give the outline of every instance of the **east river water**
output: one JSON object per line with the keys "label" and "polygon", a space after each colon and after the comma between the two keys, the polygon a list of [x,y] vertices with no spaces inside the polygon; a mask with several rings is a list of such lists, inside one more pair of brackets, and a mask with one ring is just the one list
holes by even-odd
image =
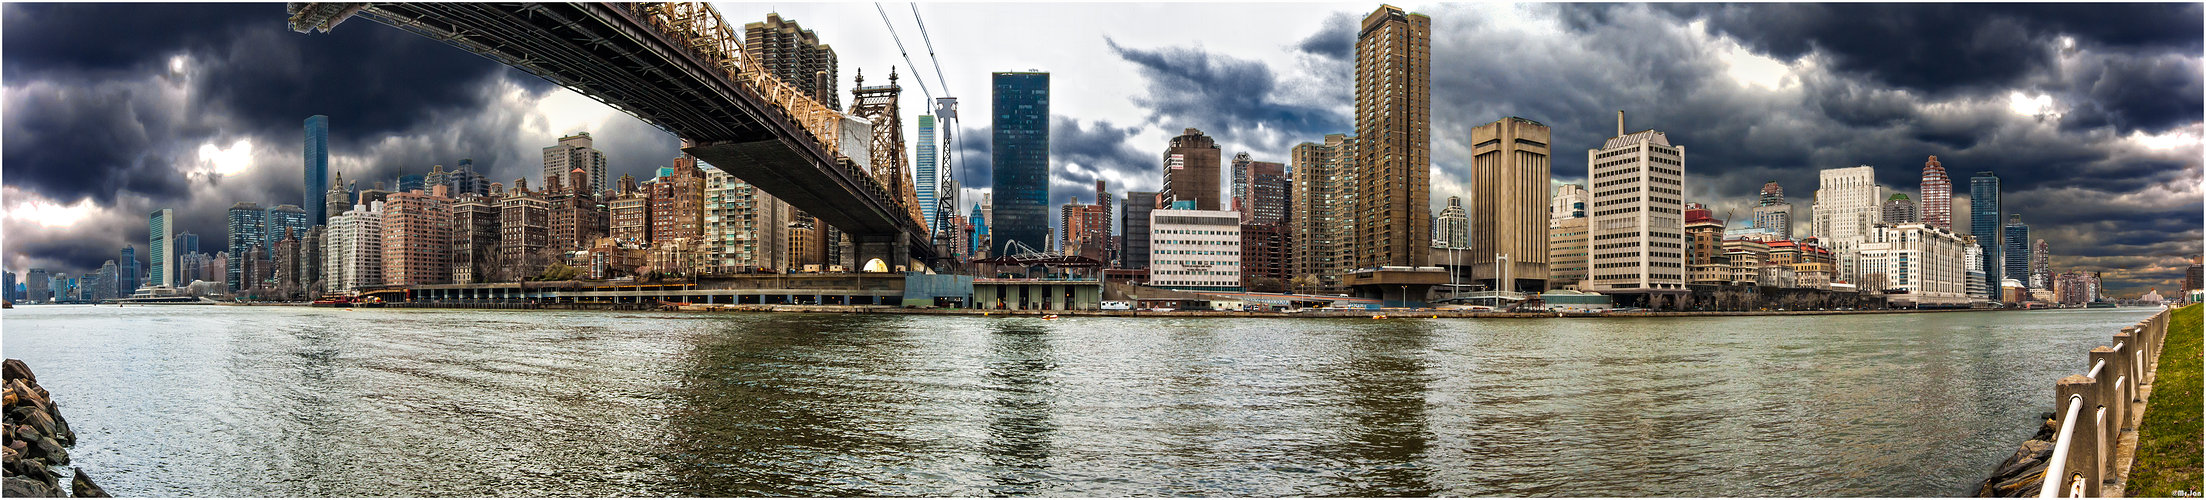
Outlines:
{"label": "east river water", "polygon": [[1831,316],[1556,319],[1276,319],[1024,318],[923,316],[331,309],[197,306],[128,307],[22,306],[0,314],[5,356],[27,360],[79,435],[72,460],[117,496],[945,496],[1043,495],[1058,496],[1963,496],[2036,428],[2034,417],[2050,409],[2055,379],[2085,369],[2086,351],[2153,309],[2120,309]]}

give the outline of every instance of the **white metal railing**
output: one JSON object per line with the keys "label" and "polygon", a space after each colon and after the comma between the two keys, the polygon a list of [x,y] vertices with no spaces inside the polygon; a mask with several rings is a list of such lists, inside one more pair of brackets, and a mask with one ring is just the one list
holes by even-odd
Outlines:
{"label": "white metal railing", "polygon": [[[2071,375],[2060,380],[2056,388],[2056,407],[2063,409],[2053,449],[2048,459],[2039,494],[2040,498],[2101,496],[2103,485],[2120,471],[2115,459],[2123,429],[2135,426],[2139,415],[2133,405],[2139,402],[2139,388],[2154,371],[2173,310],[2165,309],[2113,336],[2113,347],[2103,346],[2090,350],[2091,368],[2083,375]],[[2090,419],[2078,419],[2086,407],[2093,410]]]}

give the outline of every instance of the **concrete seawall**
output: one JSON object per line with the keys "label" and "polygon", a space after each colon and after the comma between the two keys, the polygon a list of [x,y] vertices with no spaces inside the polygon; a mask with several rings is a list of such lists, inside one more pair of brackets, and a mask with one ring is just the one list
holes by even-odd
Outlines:
{"label": "concrete seawall", "polygon": [[1501,318],[1522,319],[1567,317],[1578,318],[1658,317],[1731,316],[1807,316],[1853,314],[1896,314],[1974,311],[1967,309],[1831,311],[1766,311],[1732,312],[1710,311],[1573,313],[1539,312],[1486,312],[1431,310],[1395,310],[1373,311],[1351,310],[1307,310],[1299,313],[1228,311],[1095,311],[1073,310],[1060,311],[906,308],[895,306],[744,305],[692,305],[675,306],[677,310],[688,312],[773,312],[863,314],[947,315],[980,316],[1140,317],[1186,318],[1191,317],[1258,318],[1345,318],[1368,319],[1380,314],[1390,318]]}

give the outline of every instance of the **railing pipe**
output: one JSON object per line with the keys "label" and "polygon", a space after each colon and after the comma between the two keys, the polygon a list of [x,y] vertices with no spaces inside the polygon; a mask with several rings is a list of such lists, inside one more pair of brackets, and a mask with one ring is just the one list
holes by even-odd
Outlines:
{"label": "railing pipe", "polygon": [[2071,375],[2060,380],[2056,388],[2057,401],[2067,406],[2053,452],[2049,457],[2045,483],[2041,490],[2041,498],[2051,498],[2064,494],[2074,496],[2080,490],[2081,496],[2098,496],[2097,479],[2098,431],[2092,421],[2079,421],[2080,412],[2086,408],[2096,409],[2097,405],[2093,399],[2095,379],[2080,375]]}
{"label": "railing pipe", "polygon": [[2048,461],[2039,498],[2058,498],[2058,493],[2067,482],[2063,476],[2067,473],[2067,457],[2073,444],[2074,427],[2075,421],[2084,403],[2081,395],[2069,395],[2067,401],[2066,410],[2061,419],[2062,424],[2056,435],[2055,443]]}

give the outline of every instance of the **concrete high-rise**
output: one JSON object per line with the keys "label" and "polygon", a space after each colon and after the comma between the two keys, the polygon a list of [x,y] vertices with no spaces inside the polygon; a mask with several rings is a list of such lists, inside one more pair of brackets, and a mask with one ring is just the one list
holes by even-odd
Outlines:
{"label": "concrete high-rise", "polygon": [[1622,111],[1618,113],[1617,135],[1607,140],[1600,148],[1588,150],[1588,181],[1593,194],[1589,212],[1589,291],[1613,294],[1645,294],[1647,307],[1676,306],[1677,295],[1686,289],[1686,246],[1682,196],[1687,148],[1669,143],[1665,133],[1651,129],[1626,134]]}
{"label": "concrete high-rise", "polygon": [[[1355,268],[1429,265],[1429,235],[1430,117],[1431,17],[1384,4],[1363,19],[1355,45],[1354,123],[1357,140],[1352,180],[1356,185],[1353,212],[1357,214],[1349,254]],[[1544,203],[1546,165],[1542,161],[1538,199]],[[1531,238],[1538,242],[1530,247],[1542,254],[1530,258],[1544,261],[1544,238]],[[1544,235],[1544,216],[1533,233]],[[1372,282],[1365,284],[1385,288],[1397,284]],[[1544,268],[1535,279],[1544,279]]]}
{"label": "concrete high-rise", "polygon": [[[1492,290],[1521,291],[1545,291],[1548,275],[1547,250],[1550,197],[1550,129],[1543,124],[1523,118],[1509,117],[1471,129],[1472,206],[1468,210],[1468,237],[1470,280],[1485,284]],[[1647,161],[1682,161],[1682,147],[1661,156],[1634,155],[1600,159],[1608,162]],[[1597,178],[1594,196],[1595,207],[1600,207],[1603,196],[1600,181],[1644,183],[1656,177],[1644,176]],[[1613,140],[1629,140],[1634,147],[1644,140],[1660,140],[1660,147],[1669,148],[1659,132],[1647,136]],[[1618,146],[1606,146],[1589,152],[1589,156],[1604,153]],[[1633,196],[1643,206],[1657,198]],[[1670,209],[1679,209],[1673,200]],[[1610,280],[1612,286],[1622,281]],[[1510,282],[1497,281],[1506,277]]]}
{"label": "concrete high-rise", "polygon": [[1894,225],[1912,222],[1921,222],[1918,215],[1916,203],[1903,193],[1895,193],[1886,198],[1881,208],[1881,222]]}
{"label": "concrete high-rise", "polygon": [[1336,294],[1345,291],[1343,276],[1349,265],[1347,255],[1355,221],[1352,202],[1356,185],[1353,181],[1356,140],[1341,134],[1329,134],[1323,143],[1305,142],[1292,148],[1290,156],[1293,194],[1289,198],[1289,239],[1292,243],[1288,264],[1295,290],[1300,292]]}
{"label": "concrete high-rise", "polygon": [[586,132],[580,132],[574,135],[559,138],[557,144],[543,148],[543,172],[547,187],[562,183],[574,184],[566,178],[575,169],[581,169],[587,174],[583,184],[565,186],[567,190],[595,194],[605,189],[608,164],[606,156],[594,147],[593,138]]}
{"label": "concrete high-rise", "polygon": [[994,204],[989,224],[992,240],[988,255],[1007,255],[1015,252],[1005,249],[1014,242],[1036,250],[1048,248],[1050,231],[1047,210],[1049,170],[1050,92],[1050,73],[1030,71],[1026,72],[998,72],[992,74],[991,152]]}
{"label": "concrete high-rise", "polygon": [[24,303],[50,303],[52,299],[51,281],[53,276],[46,270],[42,268],[29,268],[24,276],[26,292],[24,296]]}
{"label": "concrete high-rise", "polygon": [[1982,259],[1987,281],[1986,288],[1993,291],[1993,296],[1997,296],[2002,280],[2007,279],[2001,253],[2004,247],[2001,237],[1999,215],[2002,209],[2000,199],[2000,179],[1990,171],[1979,171],[1971,180],[1970,215],[1970,234],[1976,236],[1983,249]]}
{"label": "concrete high-rise", "polygon": [[245,261],[241,258],[247,255],[249,249],[264,245],[266,233],[266,211],[257,204],[250,202],[240,202],[232,206],[228,212],[228,251],[234,263],[227,269],[226,284],[231,291],[242,291],[253,286],[246,282],[242,274],[247,266],[237,264]]}
{"label": "concrete high-rise", "polygon": [[[382,233],[383,201],[375,201],[365,205],[356,205],[342,214],[331,218],[324,241],[324,261],[323,277],[329,290],[357,290],[364,287],[382,284],[384,264],[382,248],[384,240]],[[234,269],[242,266],[233,262],[227,267]]]}
{"label": "concrete high-rise", "polygon": [[829,44],[823,44],[813,30],[803,29],[796,21],[785,21],[776,13],[770,13],[765,21],[748,23],[744,27],[744,49],[747,57],[756,62],[774,77],[800,90],[831,109],[841,109],[838,93],[838,60],[835,52]]}
{"label": "concrete high-rise", "polygon": [[307,118],[304,123],[304,197],[300,206],[305,208],[310,225],[325,225],[329,214],[324,211],[327,204],[325,188],[330,184],[328,164],[328,117],[324,115],[314,115]]}
{"label": "concrete high-rise", "polygon": [[1468,249],[1470,240],[1470,221],[1458,196],[1449,196],[1447,203],[1447,207],[1443,209],[1436,219],[1440,236],[1435,243],[1436,247],[1454,249]]}
{"label": "concrete high-rise", "polygon": [[1549,207],[1548,215],[1551,220],[1557,220],[1586,217],[1586,211],[1590,198],[1590,194],[1582,185],[1574,184],[1556,185]]}
{"label": "concrete high-rise", "polygon": [[1176,206],[1183,202],[1192,203],[1195,210],[1226,210],[1219,200],[1223,195],[1220,182],[1221,166],[1221,151],[1213,139],[1194,128],[1187,128],[1182,135],[1170,139],[1168,147],[1162,158],[1163,195],[1168,206]]}
{"label": "concrete high-rise", "polygon": [[1969,245],[1964,236],[1915,221],[1892,224],[1879,224],[1870,231],[1868,239],[1859,247],[1864,289],[1872,286],[1885,294],[1894,305],[1922,308],[1939,307],[1966,307],[1969,303],[1966,257]]}
{"label": "concrete high-rise", "polygon": [[160,209],[149,213],[149,249],[148,284],[166,287],[175,287],[177,255],[176,257],[173,235],[175,228],[175,217],[173,209]]}
{"label": "concrete high-rise", "polygon": [[1936,156],[1929,156],[1923,169],[1919,193],[1920,218],[1927,226],[1953,231],[1952,218],[1953,207],[1952,182]]}
{"label": "concrete high-rise", "polygon": [[2005,280],[2015,280],[2028,287],[2031,266],[2030,259],[2031,254],[2029,229],[2028,225],[2022,222],[2019,213],[2009,214],[2009,219],[2002,232],[2002,246],[2001,250],[2002,264],[2005,274]]}
{"label": "concrete high-rise", "polygon": [[1819,175],[1819,185],[1812,207],[1812,234],[1835,252],[1839,270],[1834,279],[1859,284],[1859,245],[1867,241],[1870,229],[1881,220],[1880,203],[1885,200],[1885,191],[1875,182],[1873,166],[1860,166],[1848,168],[1823,169]]}
{"label": "concrete high-rise", "polygon": [[1762,187],[1757,203],[1753,209],[1754,227],[1768,229],[1785,239],[1792,239],[1792,220],[1790,216],[1794,206],[1785,201],[1783,189],[1776,180],[1770,180]]}
{"label": "concrete high-rise", "polygon": [[451,277],[455,283],[479,283],[492,281],[499,264],[498,248],[500,235],[500,199],[469,192],[460,194],[453,202],[451,219],[452,263]]}
{"label": "concrete high-rise", "polygon": [[721,169],[706,164],[702,169],[705,181],[705,249],[708,271],[723,273],[743,273],[762,269],[774,271],[789,269],[785,239],[787,232],[784,221],[788,210],[784,202]]}
{"label": "concrete high-rise", "polygon": [[448,186],[435,186],[427,192],[416,190],[397,193],[388,197],[384,209],[381,233],[383,240],[381,249],[384,283],[395,285],[418,285],[451,283],[453,271],[451,221],[453,212],[452,200],[445,196]]}
{"label": "concrete high-rise", "polygon": [[1243,180],[1238,189],[1243,193],[1235,202],[1237,211],[1241,212],[1245,223],[1280,225],[1288,220],[1292,183],[1283,164],[1275,162],[1252,161],[1243,166]]}

